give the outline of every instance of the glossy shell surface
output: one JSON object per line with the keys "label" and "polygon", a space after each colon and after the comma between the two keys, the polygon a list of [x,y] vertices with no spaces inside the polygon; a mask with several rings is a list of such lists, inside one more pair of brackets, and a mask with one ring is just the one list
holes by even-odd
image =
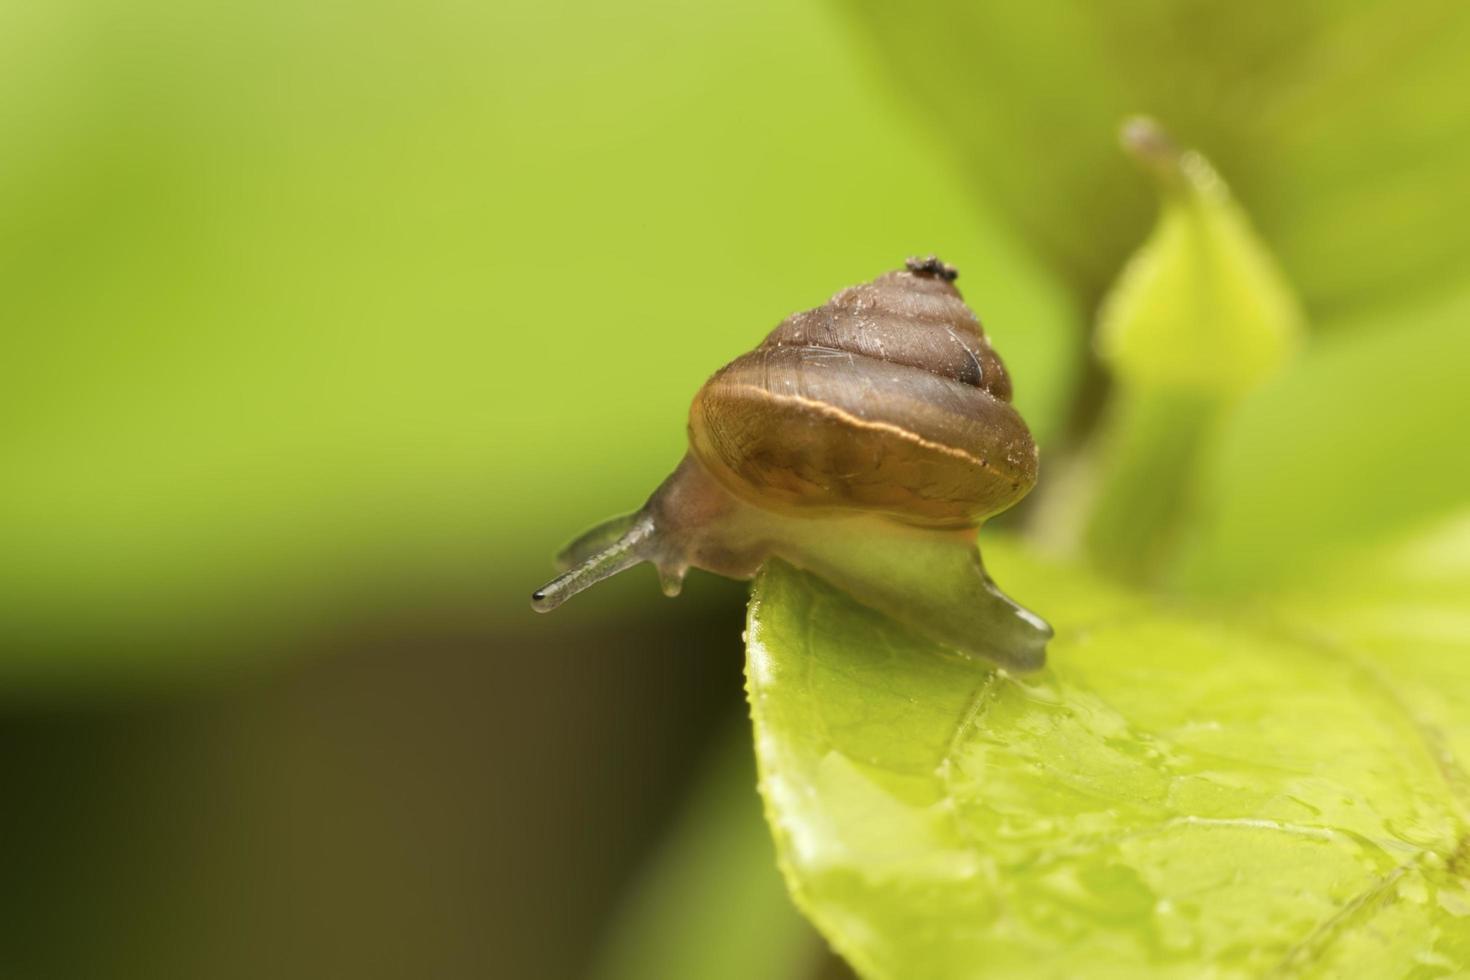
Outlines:
{"label": "glossy shell surface", "polygon": [[1010,402],[1011,382],[974,315],[946,276],[906,269],[839,292],[824,306],[788,317],[755,349],[718,371],[695,397],[688,427],[692,452],[722,484],[744,500],[770,509],[814,513],[860,510],[879,513],[908,524],[937,527],[971,527],[1020,500],[1036,481],[1037,454],[1030,433]]}

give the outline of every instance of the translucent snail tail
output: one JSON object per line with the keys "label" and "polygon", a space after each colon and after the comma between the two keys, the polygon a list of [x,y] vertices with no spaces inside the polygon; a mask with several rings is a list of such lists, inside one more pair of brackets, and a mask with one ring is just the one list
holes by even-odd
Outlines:
{"label": "translucent snail tail", "polygon": [[[576,564],[531,595],[533,608],[539,612],[549,612],[573,596],[599,582],[642,562],[654,559],[655,526],[652,518],[642,512],[597,526],[570,545],[560,556],[569,564]],[[622,526],[621,533],[609,540],[614,525]]]}
{"label": "translucent snail tail", "polygon": [[1021,672],[1040,670],[1046,663],[1046,647],[1054,632],[1039,616],[1015,602],[997,586],[983,565],[974,530],[937,534],[872,522],[837,533],[794,528],[783,537],[781,558],[836,586],[854,599],[954,651]]}

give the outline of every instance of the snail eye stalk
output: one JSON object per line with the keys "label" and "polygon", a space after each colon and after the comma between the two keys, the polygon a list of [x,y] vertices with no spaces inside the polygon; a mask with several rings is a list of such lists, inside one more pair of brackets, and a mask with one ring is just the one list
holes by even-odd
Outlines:
{"label": "snail eye stalk", "polygon": [[577,563],[532,594],[532,606],[538,612],[549,612],[573,596],[610,577],[653,557],[654,524],[650,516],[640,514],[620,535],[597,550],[590,549],[588,539],[602,532],[607,525],[602,525],[580,538],[566,549],[564,555],[579,557]]}

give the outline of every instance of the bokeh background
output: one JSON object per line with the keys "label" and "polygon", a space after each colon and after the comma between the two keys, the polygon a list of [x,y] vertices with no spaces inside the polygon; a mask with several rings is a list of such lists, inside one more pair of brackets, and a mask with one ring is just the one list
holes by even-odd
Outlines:
{"label": "bokeh background", "polygon": [[[710,371],[751,346],[783,316],[923,252],[945,257],[1006,360],[1044,452],[1062,456],[1085,437],[1103,394],[1085,337],[1098,299],[1153,217],[1151,189],[1117,152],[1113,132],[1124,113],[1148,110],[1209,152],[1235,186],[1303,297],[1328,353],[1298,387],[1267,394],[1225,451],[1226,505],[1195,578],[1223,589],[1268,573],[1281,542],[1307,553],[1363,512],[1302,494],[1294,509],[1250,477],[1264,457],[1321,484],[1346,473],[1402,504],[1368,521],[1387,530],[1465,497],[1455,478],[1400,488],[1392,473],[1357,474],[1348,438],[1395,438],[1406,467],[1443,456],[1439,442],[1394,434],[1442,431],[1465,343],[1467,210],[1464,13],[1454,4],[1122,4],[1105,13],[1065,4],[1046,15],[957,4],[655,1],[192,3],[187,0],[0,0],[0,955],[4,976],[315,977],[674,975],[671,963],[700,961],[699,976],[841,976],[780,894],[753,789],[741,691],[743,587],[697,574],[673,603],[640,568],[542,619],[526,603],[558,546],[591,522],[635,507],[680,458],[687,401]],[[1327,396],[1367,364],[1432,394],[1388,409]],[[1283,456],[1282,427],[1316,448]]]}

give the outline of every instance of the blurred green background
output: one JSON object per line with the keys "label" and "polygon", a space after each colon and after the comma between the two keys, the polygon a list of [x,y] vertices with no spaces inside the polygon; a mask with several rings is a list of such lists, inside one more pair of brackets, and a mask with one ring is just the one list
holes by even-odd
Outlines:
{"label": "blurred green background", "polygon": [[[1044,452],[1063,453],[1086,434],[1101,394],[1085,338],[1095,302],[1153,215],[1149,187],[1118,155],[1112,133],[1124,112],[1153,111],[1216,157],[1303,293],[1316,329],[1344,339],[1250,406],[1224,451],[1222,508],[1192,575],[1220,589],[1269,572],[1275,541],[1306,555],[1362,514],[1309,492],[1348,471],[1337,420],[1346,408],[1356,437],[1418,432],[1449,411],[1463,357],[1467,129],[1460,76],[1466,18],[1451,4],[1418,3],[1396,16],[1353,5],[1124,4],[1107,15],[1064,4],[1052,15],[854,2],[408,3],[0,0],[0,547],[0,765],[7,797],[0,820],[0,974],[23,976],[579,976],[587,973],[701,771],[740,764],[742,587],[699,575],[673,604],[640,569],[541,619],[526,604],[558,546],[591,522],[637,506],[680,457],[687,401],[710,371],[751,346],[784,315],[923,252],[945,257],[1006,360]],[[1389,369],[1428,376],[1385,415],[1332,393]],[[1411,489],[1385,529],[1465,499],[1449,475]],[[1250,477],[1283,452],[1310,485],[1286,505]],[[703,909],[704,922],[737,921],[771,894],[759,883]],[[810,936],[786,924],[796,974],[826,970]],[[1443,455],[1429,437],[1399,445],[1408,466]],[[754,789],[716,805],[758,825]],[[768,852],[725,854],[766,876]]]}
{"label": "blurred green background", "polygon": [[[0,757],[5,779],[0,973],[30,976],[571,976],[584,974],[628,883],[670,823],[702,758],[740,725],[742,587],[700,576],[672,603],[641,570],[546,619],[532,614],[526,597],[550,572],[550,554],[586,524],[637,505],[680,457],[688,400],[705,377],[789,313],[920,251],[938,251],[963,269],[1038,418],[1053,407],[1070,326],[1068,302],[1005,239],[879,81],[864,74],[838,11],[818,4],[588,4],[87,2],[0,4],[0,264],[4,301],[0,601]],[[753,784],[738,804],[758,820]]]}

